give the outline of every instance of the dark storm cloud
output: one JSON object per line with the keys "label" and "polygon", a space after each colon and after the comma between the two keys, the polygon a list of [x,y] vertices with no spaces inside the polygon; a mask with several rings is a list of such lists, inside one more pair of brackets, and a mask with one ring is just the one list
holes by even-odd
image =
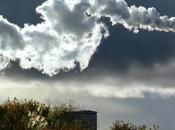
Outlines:
{"label": "dark storm cloud", "polygon": [[[107,86],[113,85],[112,86],[120,85],[123,86],[122,83],[124,81],[125,85],[138,83],[140,85],[145,85],[149,90],[154,84],[154,88],[174,88],[174,77],[175,79],[174,71],[175,69],[173,61],[175,56],[175,43],[174,45],[175,37],[175,33],[154,32],[140,31],[137,35],[130,32],[119,25],[112,27],[108,19],[103,19],[108,26],[111,33],[108,38],[103,40],[97,51],[90,61],[90,65],[85,71],[81,72],[79,70],[79,66],[75,69],[68,73],[61,72],[57,75],[51,78],[46,75],[44,75],[36,69],[32,68],[29,70],[24,70],[19,67],[19,62],[12,62],[12,67],[5,70],[5,77],[11,78],[15,81],[21,80],[22,81],[28,81],[36,80],[50,82],[56,81],[79,82],[86,84],[90,81],[95,84],[98,82],[105,81],[106,78],[111,80],[103,83]],[[155,67],[156,64],[160,65],[160,67]],[[22,19],[26,18],[20,17]],[[29,12],[33,10],[31,9]]]}
{"label": "dark storm cloud", "polygon": [[[1,32],[6,32],[5,37],[1,36],[1,60],[7,62],[2,62],[1,70],[8,68],[11,61],[19,61],[20,67],[23,69],[29,69],[34,68],[40,71],[44,74],[51,76],[58,74],[60,70],[69,71],[75,68],[78,62],[80,70],[83,70],[88,67],[90,60],[101,42],[102,38],[107,38],[109,35],[107,26],[104,24],[104,20],[99,20],[103,17],[109,18],[113,26],[120,24],[130,31],[137,33],[141,30],[169,32],[175,32],[175,17],[162,16],[155,8],[150,8],[131,6],[129,7],[124,0],[114,1],[116,0],[79,1],[64,0],[62,1],[49,0],[36,8],[36,12],[41,15],[44,22],[39,23],[36,25],[29,25],[25,24],[24,29],[10,22],[2,16],[0,17],[2,28],[9,27],[13,29],[16,34],[12,36],[11,34],[5,30]],[[108,25],[111,32],[111,39],[103,40],[103,42],[115,42],[119,43],[116,50],[119,54],[112,55],[115,59],[114,62],[118,60],[121,64],[118,64],[126,69],[134,63],[146,66],[152,65],[148,62],[162,62],[159,59],[159,50],[155,51],[156,47],[140,46],[138,44],[130,46],[125,44],[128,48],[125,48],[119,45],[120,40],[112,38],[117,36],[117,31],[114,31],[115,27]],[[13,42],[13,47],[11,42],[16,38],[20,42]],[[152,49],[149,55],[147,53],[148,49]],[[122,55],[120,59],[115,58],[120,55]],[[163,56],[161,60],[165,60]],[[153,54],[155,57],[151,58]],[[136,48],[133,46],[139,46]],[[3,59],[9,59],[8,61]],[[104,49],[108,51],[107,48]],[[124,61],[120,61],[124,59]]]}
{"label": "dark storm cloud", "polygon": [[[160,130],[171,129],[175,128],[174,124],[175,114],[174,116],[175,86],[175,60],[174,62],[175,54],[175,33],[153,32],[140,31],[137,35],[130,32],[119,25],[112,27],[108,20],[105,19],[111,33],[109,38],[103,40],[97,51],[92,59],[88,68],[84,71],[80,72],[78,67],[68,73],[61,72],[61,73],[51,78],[43,74],[36,69],[32,68],[29,70],[23,70],[19,65],[18,61],[12,63],[12,67],[5,70],[5,75],[0,77],[0,94],[4,99],[9,96],[27,98],[25,97],[43,100],[45,98],[55,98],[65,101],[65,98],[70,99],[74,99],[84,105],[87,105],[89,109],[98,110],[99,114],[99,124],[100,128],[108,128],[112,121],[117,119],[121,120],[121,119],[134,121],[138,123],[156,123],[160,126]],[[0,13],[9,19],[9,21],[17,24],[21,26],[27,22],[35,24],[41,21],[34,11],[35,7],[42,3],[42,1],[36,0],[0,0]],[[174,16],[174,0],[151,0],[128,0],[129,5],[135,4],[150,7],[155,6],[162,15]]]}
{"label": "dark storm cloud", "polygon": [[[131,67],[135,64],[139,67],[148,68],[152,68],[156,64],[160,64],[165,65],[175,59],[175,43],[174,45],[175,38],[175,34],[173,33],[155,32],[151,32],[141,31],[137,34],[133,34],[132,32],[129,32],[121,26],[117,26],[113,27],[109,25],[111,24],[107,21],[110,31],[108,31],[112,34],[106,39],[103,42],[99,48],[92,61],[91,60],[91,64],[98,65],[99,67],[102,66],[110,70],[120,72],[126,72]],[[140,0],[126,0],[127,4],[130,6],[132,5],[148,7],[154,7],[159,11],[161,15],[166,15],[171,16],[175,15],[174,6],[175,3],[174,0]]]}
{"label": "dark storm cloud", "polygon": [[[141,31],[137,34],[133,34],[119,25],[112,27],[108,19],[103,19],[108,26],[109,27],[110,35],[107,39],[103,39],[103,40],[97,51],[91,60],[89,67],[84,71],[80,72],[78,66],[73,70],[68,73],[61,72],[57,75],[51,78],[41,73],[36,69],[32,68],[29,70],[24,70],[19,66],[19,62],[11,62],[11,68],[5,69],[5,77],[11,78],[15,81],[22,80],[22,81],[33,80],[46,80],[46,82],[59,81],[70,81],[80,82],[85,84],[91,80],[95,85],[97,81],[106,80],[106,78],[111,80],[107,84],[107,86],[112,84],[114,86],[123,82],[126,84],[124,85],[137,83],[139,84],[149,86],[159,87],[163,88],[174,87],[174,80],[175,76],[174,74],[175,66],[174,68],[175,46],[174,42],[175,40],[175,33],[154,32]],[[22,19],[26,18],[20,17]],[[31,9],[29,12],[33,10]]]}
{"label": "dark storm cloud", "polygon": [[92,60],[92,63],[95,62],[94,64],[99,65],[106,66],[104,67],[110,68],[117,71],[124,71],[129,69],[129,67],[135,64],[142,67],[154,67],[155,64],[165,64],[169,62],[174,59],[175,55],[175,43],[174,45],[175,38],[175,34],[173,33],[155,32],[151,32],[141,31],[137,34],[133,34],[132,32],[128,32],[127,30],[120,26],[116,26],[114,27],[110,27],[110,30],[111,34],[108,38],[104,40],[100,47],[99,47],[97,52]]}
{"label": "dark storm cloud", "polygon": [[[100,66],[112,69],[119,71],[126,71],[131,65],[135,63],[140,65],[144,67],[152,67],[156,63],[165,64],[170,61],[174,58],[174,40],[175,34],[171,33],[155,32],[151,32],[141,31],[140,33],[136,34],[129,32],[122,27],[118,26],[113,27],[108,24],[111,34],[109,38],[103,41],[97,52],[93,58],[91,62],[92,65],[90,67]],[[32,1],[18,0],[14,2],[16,3],[8,4],[8,1],[3,1],[0,5],[0,12],[15,23],[22,25],[27,21],[33,23],[37,23],[39,20],[39,16],[34,12],[35,7],[44,1]],[[166,5],[169,3],[166,2],[165,6],[161,6],[157,7],[157,6],[164,1],[147,1],[143,2],[133,1],[127,1],[130,5],[134,4],[147,6],[149,7],[154,5],[159,9],[160,7],[172,10],[171,8],[166,8],[170,6],[173,4]],[[22,6],[26,10],[21,11]],[[168,12],[174,12],[170,11]]]}

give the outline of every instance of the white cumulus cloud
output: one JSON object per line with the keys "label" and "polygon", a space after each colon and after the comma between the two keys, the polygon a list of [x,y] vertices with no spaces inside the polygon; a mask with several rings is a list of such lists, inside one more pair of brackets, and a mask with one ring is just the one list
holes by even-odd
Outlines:
{"label": "white cumulus cloud", "polygon": [[100,18],[105,17],[109,17],[113,25],[117,24],[121,24],[128,29],[133,31],[137,33],[139,29],[143,29],[169,32],[170,31],[175,31],[175,17],[170,18],[167,16],[160,16],[160,15],[155,8],[151,8],[147,9],[143,7],[136,7],[134,6],[128,7],[127,3],[123,0],[48,0],[36,8],[36,12],[40,14],[43,20],[44,21],[35,25],[29,25],[27,24],[22,28],[14,24],[9,22],[2,16],[0,16],[0,71],[8,67],[9,67],[11,61],[19,61],[21,68],[25,69],[29,69],[33,68],[37,69],[43,73],[52,76],[57,74],[61,70],[68,71],[76,67],[77,63],[79,63],[81,71],[87,67],[92,56],[95,52],[101,41],[103,37],[107,37],[109,35],[108,30],[105,24]]}

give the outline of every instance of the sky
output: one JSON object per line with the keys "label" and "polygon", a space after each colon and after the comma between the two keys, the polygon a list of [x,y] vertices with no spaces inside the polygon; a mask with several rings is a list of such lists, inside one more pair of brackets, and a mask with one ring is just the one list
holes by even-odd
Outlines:
{"label": "sky", "polygon": [[86,109],[94,110],[98,112],[98,129],[103,130],[109,127],[113,121],[118,120],[132,121],[137,124],[146,124],[151,125],[155,123],[160,126],[160,130],[173,130],[175,127],[175,116],[174,112],[175,104],[175,47],[174,43],[175,39],[175,17],[174,0],[106,0],[23,0],[0,0],[0,69],[1,73],[0,78],[0,101],[3,102],[7,97],[30,98],[44,102],[51,101],[52,103],[63,102],[74,100],[78,104],[82,105]]}

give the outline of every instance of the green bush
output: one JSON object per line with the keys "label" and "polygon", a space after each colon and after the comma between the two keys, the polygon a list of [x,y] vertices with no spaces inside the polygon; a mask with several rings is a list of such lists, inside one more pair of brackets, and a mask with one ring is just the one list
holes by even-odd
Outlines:
{"label": "green bush", "polygon": [[114,122],[111,127],[110,130],[158,130],[159,127],[156,125],[151,126],[153,127],[148,127],[145,125],[137,126],[130,122],[118,121],[118,120]]}

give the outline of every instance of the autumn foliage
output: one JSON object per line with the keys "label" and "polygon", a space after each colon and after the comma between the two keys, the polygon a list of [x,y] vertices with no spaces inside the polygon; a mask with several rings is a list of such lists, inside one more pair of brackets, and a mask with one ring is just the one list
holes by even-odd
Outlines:
{"label": "autumn foliage", "polygon": [[50,107],[46,105],[32,100],[28,100],[20,101],[16,98],[12,100],[9,99],[3,103],[0,107],[0,130],[82,130],[81,123],[82,122],[75,120],[70,121],[72,122],[68,122],[60,123],[59,118],[60,116],[66,112],[69,112],[77,110],[77,108],[70,104],[63,104],[59,106],[56,106]]}
{"label": "autumn foliage", "polygon": [[[88,130],[82,127],[83,125],[81,121],[79,120],[71,120],[64,122],[60,120],[63,115],[68,112],[74,112],[79,110],[79,108],[74,105],[70,104],[72,103],[67,104],[63,104],[56,106],[49,106],[42,103],[37,102],[33,100],[18,100],[19,99],[15,98],[12,100],[9,99],[2,104],[0,106],[0,130]],[[137,126],[129,122],[119,121],[115,121],[109,129],[110,130],[158,130],[158,126],[154,125],[151,127],[147,128],[145,125]]]}

